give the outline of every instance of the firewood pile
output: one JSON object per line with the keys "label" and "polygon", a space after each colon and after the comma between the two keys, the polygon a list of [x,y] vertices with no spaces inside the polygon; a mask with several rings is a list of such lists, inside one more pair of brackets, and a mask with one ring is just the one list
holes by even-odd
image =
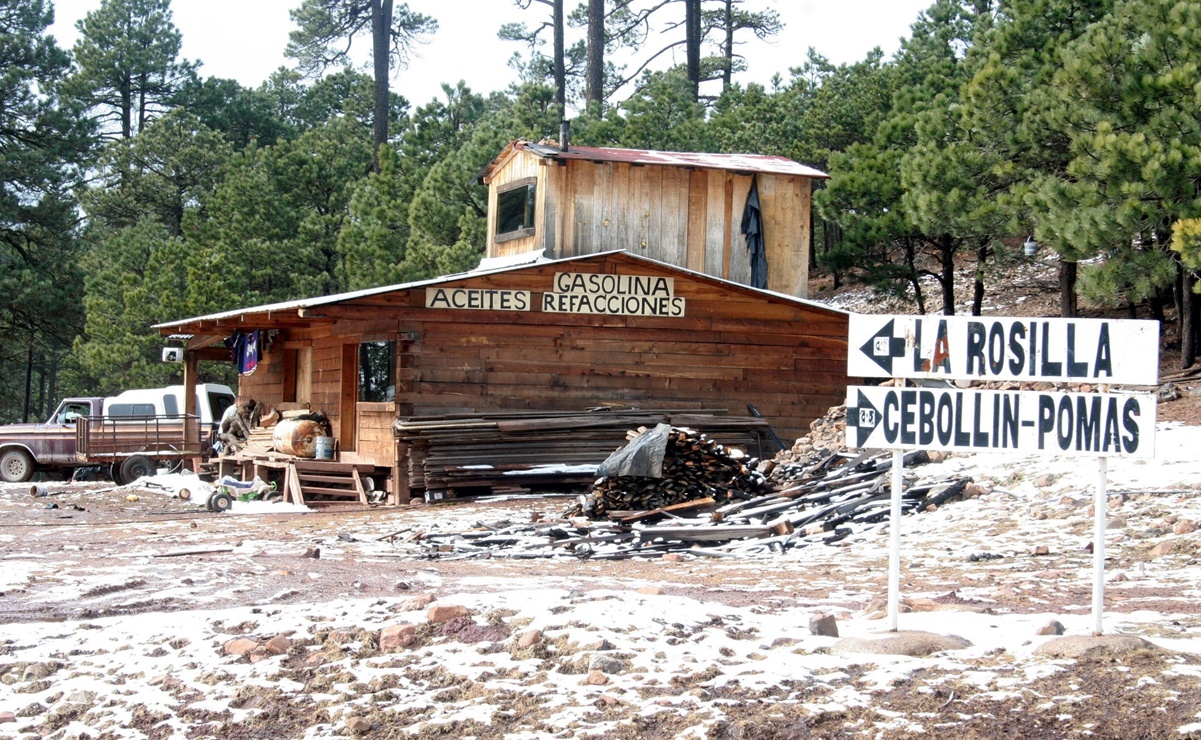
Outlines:
{"label": "firewood pile", "polygon": [[[763,492],[767,486],[767,478],[759,469],[760,460],[748,457],[736,448],[728,448],[703,434],[691,429],[672,427],[666,431],[660,477],[627,475],[605,476],[595,482],[589,495],[581,498],[580,502],[567,513],[568,517],[585,515],[593,519],[633,511],[659,509],[698,499],[709,499],[718,503],[750,498]],[[644,426],[626,435],[632,443],[652,430]],[[769,461],[765,461],[764,468],[770,469]]]}
{"label": "firewood pile", "polygon": [[[849,452],[841,448],[819,455],[813,460],[786,462],[746,460],[688,430],[672,429],[660,476],[614,476],[604,478],[557,519],[545,520],[539,516],[526,523],[481,523],[466,531],[420,530],[392,543],[417,548],[429,558],[536,558],[568,555],[582,558],[619,559],[681,553],[711,557],[729,557],[782,552],[815,544],[834,544],[856,531],[886,524],[890,516],[892,452]],[[902,512],[909,515],[931,510],[964,495],[971,478],[937,479],[921,483],[913,470],[903,477]],[[930,461],[924,450],[904,454],[903,463],[908,469]],[[639,429],[632,442],[647,432]]]}

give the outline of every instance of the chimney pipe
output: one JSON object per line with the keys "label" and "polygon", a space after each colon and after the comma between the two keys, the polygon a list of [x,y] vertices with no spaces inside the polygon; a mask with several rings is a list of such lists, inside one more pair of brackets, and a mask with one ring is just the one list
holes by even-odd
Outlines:
{"label": "chimney pipe", "polygon": [[560,124],[560,133],[559,137],[560,141],[560,150],[565,152],[569,150],[570,128],[569,121],[563,120]]}

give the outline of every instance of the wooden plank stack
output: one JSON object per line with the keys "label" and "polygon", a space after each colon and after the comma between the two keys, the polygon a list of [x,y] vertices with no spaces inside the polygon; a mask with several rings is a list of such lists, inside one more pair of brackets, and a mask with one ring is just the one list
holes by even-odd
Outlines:
{"label": "wooden plank stack", "polygon": [[574,412],[536,411],[513,411],[405,418],[396,422],[394,429],[398,440],[406,446],[410,489],[437,494],[426,498],[529,490],[530,486],[580,486],[593,482],[596,467],[626,442],[628,429],[665,423],[701,430],[719,444],[739,447],[753,454],[766,449],[768,422],[751,417],[733,416],[721,409],[659,409],[649,410],[602,407],[594,410]]}
{"label": "wooden plank stack", "polygon": [[[487,557],[537,558],[570,555],[581,558],[614,559],[657,557],[674,551],[709,557],[728,557],[781,552],[814,544],[834,544],[856,531],[886,522],[889,516],[891,452],[858,453],[835,451],[814,462],[780,464],[762,486],[753,475],[748,478],[759,492],[729,489],[724,503],[712,495],[641,511],[608,510],[596,519],[580,514],[589,508],[584,500],[567,510],[560,519],[515,524],[507,521],[494,526],[481,524],[468,531],[440,532],[421,529],[400,541],[403,546],[419,548],[426,557],[447,559]],[[902,495],[903,514],[916,514],[936,508],[964,494],[970,479],[961,477],[907,485]],[[919,465],[929,460],[923,451],[906,454],[905,466]]]}

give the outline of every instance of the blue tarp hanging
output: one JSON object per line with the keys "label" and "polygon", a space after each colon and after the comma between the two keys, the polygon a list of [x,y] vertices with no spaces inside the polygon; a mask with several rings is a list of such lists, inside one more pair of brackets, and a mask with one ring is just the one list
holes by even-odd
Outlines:
{"label": "blue tarp hanging", "polygon": [[753,178],[751,186],[744,209],[741,225],[741,231],[746,237],[747,248],[749,253],[751,272],[751,286],[757,288],[766,288],[768,267],[765,248],[762,218],[757,183],[757,178]]}

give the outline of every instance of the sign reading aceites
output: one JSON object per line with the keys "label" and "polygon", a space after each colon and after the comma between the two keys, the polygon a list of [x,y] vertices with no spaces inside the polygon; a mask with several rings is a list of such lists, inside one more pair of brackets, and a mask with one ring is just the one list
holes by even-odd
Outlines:
{"label": "sign reading aceites", "polygon": [[865,377],[926,378],[982,380],[1014,380],[1111,384],[1153,384],[1158,382],[1159,323],[1155,321],[1088,319],[1006,318],[938,316],[898,316],[850,314],[848,340],[848,376]]}
{"label": "sign reading aceites", "polygon": [[854,386],[848,388],[846,433],[848,447],[891,449],[934,449],[969,452],[1010,451],[1022,453],[1068,454],[1088,456],[1153,457],[1156,400],[1149,394],[1130,395],[960,389]]}

